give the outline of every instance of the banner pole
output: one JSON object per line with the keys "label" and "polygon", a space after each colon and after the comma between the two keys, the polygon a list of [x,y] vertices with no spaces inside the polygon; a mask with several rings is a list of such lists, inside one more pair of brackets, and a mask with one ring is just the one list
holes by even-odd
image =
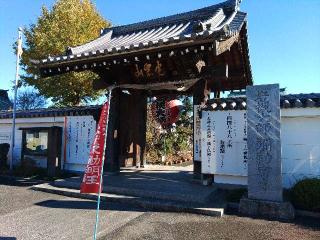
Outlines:
{"label": "banner pole", "polygon": [[104,141],[104,148],[102,157],[102,161],[100,178],[99,189],[97,203],[96,216],[96,220],[94,230],[94,235],[93,239],[96,240],[97,238],[97,234],[99,222],[99,215],[100,203],[102,188],[103,172],[105,155],[106,147],[106,143],[108,132],[109,114],[110,113],[111,101],[112,91],[113,87],[112,86],[109,90],[108,97],[108,101],[109,101],[107,114],[106,127],[106,131]]}
{"label": "banner pole", "polygon": [[10,173],[12,174],[13,168],[14,153],[15,141],[15,134],[16,118],[16,114],[17,96],[17,92],[19,80],[19,68],[20,60],[22,52],[22,28],[19,27],[18,32],[17,52],[16,61],[16,71],[15,78],[14,93],[13,106],[12,125],[12,129],[11,144],[10,149],[11,147],[11,156],[9,164]]}

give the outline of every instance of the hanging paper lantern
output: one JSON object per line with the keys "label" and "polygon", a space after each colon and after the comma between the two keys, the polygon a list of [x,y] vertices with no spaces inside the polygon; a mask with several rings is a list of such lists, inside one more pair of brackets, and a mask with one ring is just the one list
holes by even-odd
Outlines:
{"label": "hanging paper lantern", "polygon": [[173,124],[174,123],[178,121],[180,112],[183,106],[182,102],[179,100],[176,99],[172,100],[158,100],[153,102],[151,106],[152,114],[155,119],[160,123],[163,128],[167,128]]}

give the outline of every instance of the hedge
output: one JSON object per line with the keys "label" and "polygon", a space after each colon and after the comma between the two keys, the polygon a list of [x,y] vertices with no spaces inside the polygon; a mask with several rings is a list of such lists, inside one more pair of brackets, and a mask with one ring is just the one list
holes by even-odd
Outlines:
{"label": "hedge", "polygon": [[295,207],[299,209],[312,211],[319,212],[320,212],[320,178],[312,178],[308,179],[304,179],[300,181],[297,182],[292,189],[292,202]]}

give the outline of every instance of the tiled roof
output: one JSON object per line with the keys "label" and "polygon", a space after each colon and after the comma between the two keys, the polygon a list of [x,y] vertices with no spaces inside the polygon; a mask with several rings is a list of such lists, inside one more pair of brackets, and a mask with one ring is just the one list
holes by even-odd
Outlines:
{"label": "tiled roof", "polygon": [[[280,105],[282,109],[291,108],[320,108],[320,93],[313,93],[309,94],[296,94],[280,95]],[[212,99],[208,100],[207,104],[204,110],[222,111],[227,110],[246,110],[246,97],[230,97],[232,98]]]}
{"label": "tiled roof", "polygon": [[[17,111],[16,118],[26,118],[47,117],[70,116],[82,116],[98,114],[100,112],[102,105],[95,105],[93,106],[70,107],[62,108],[55,108],[39,109],[31,110]],[[311,93],[309,94],[296,94],[282,95],[280,102],[281,108],[320,108],[320,93]],[[230,97],[232,98],[212,99],[208,100],[206,107],[202,110],[215,110],[213,111],[222,110],[246,110],[246,97]],[[5,119],[12,118],[12,110],[8,111],[0,111],[0,119]]]}
{"label": "tiled roof", "polygon": [[[20,110],[16,112],[16,117],[19,118],[29,118],[44,117],[48,117],[69,116],[80,116],[93,115],[99,113],[101,107],[100,105],[96,105],[94,106],[85,106],[77,107],[55,108],[38,109],[32,110]],[[8,111],[0,111],[0,119],[7,119],[12,118],[12,110]]]}
{"label": "tiled roof", "polygon": [[187,41],[194,41],[194,39],[213,38],[220,40],[228,38],[239,32],[246,20],[246,13],[238,11],[241,0],[228,0],[228,1],[215,5],[189,12],[132,24],[105,29],[100,37],[90,42],[80,46],[68,48],[66,56],[49,57],[37,63],[48,64],[58,62],[65,62],[89,57],[90,56],[122,54],[132,51],[174,43],[176,44]]}

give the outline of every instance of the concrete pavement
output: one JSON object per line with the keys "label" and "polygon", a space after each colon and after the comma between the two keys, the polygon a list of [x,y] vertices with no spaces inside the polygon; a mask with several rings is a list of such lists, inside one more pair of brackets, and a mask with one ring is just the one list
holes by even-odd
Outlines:
{"label": "concrete pavement", "polygon": [[[219,191],[215,186],[204,186],[193,180],[192,168],[187,167],[150,166],[142,170],[132,169],[123,169],[118,175],[105,173],[103,183],[104,183],[103,190],[102,199],[108,202],[120,202],[128,204],[132,204],[136,206],[151,210],[178,212],[187,212],[222,217],[226,204],[224,200],[223,191]],[[74,177],[72,178],[57,180],[53,183],[36,185],[33,189],[73,197],[88,199],[95,199],[95,195],[79,194],[80,184],[82,177]]]}
{"label": "concrete pavement", "polygon": [[[138,169],[133,168],[127,169],[122,169],[120,173],[116,175],[115,174],[105,173],[103,180],[103,192],[108,193],[142,197],[187,202],[193,202],[202,203],[208,200],[210,196],[216,189],[215,187],[211,186],[212,187],[203,186],[199,183],[194,182],[192,169],[188,167],[149,166],[143,169]],[[54,186],[59,187],[67,187],[76,189],[80,189],[80,184],[82,180],[82,176],[59,180],[54,181]]]}

